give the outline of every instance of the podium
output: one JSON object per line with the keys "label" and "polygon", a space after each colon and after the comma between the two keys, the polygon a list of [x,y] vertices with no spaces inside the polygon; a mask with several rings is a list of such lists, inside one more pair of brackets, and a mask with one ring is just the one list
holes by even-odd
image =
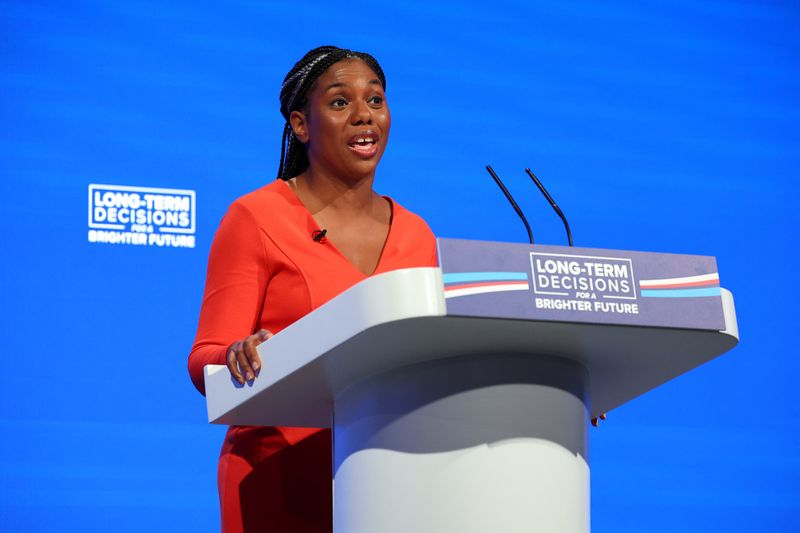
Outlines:
{"label": "podium", "polygon": [[321,427],[333,428],[334,529],[337,533],[430,532],[589,532],[590,526],[588,419],[600,415],[733,348],[739,340],[732,295],[720,286],[714,257],[541,246],[439,239],[440,267],[404,269],[367,278],[258,346],[264,369],[252,385],[238,385],[224,366],[207,365],[205,375],[209,422],[223,424]]}

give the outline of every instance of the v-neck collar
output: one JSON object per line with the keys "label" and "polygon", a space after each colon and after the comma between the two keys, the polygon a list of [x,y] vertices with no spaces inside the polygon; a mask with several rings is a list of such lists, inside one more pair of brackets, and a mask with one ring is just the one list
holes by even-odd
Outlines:
{"label": "v-neck collar", "polygon": [[[336,247],[330,239],[326,239],[319,244],[326,246],[342,259],[348,266],[362,277],[367,278],[380,273],[386,256],[393,244],[393,239],[396,217],[398,213],[397,207],[393,200],[387,196],[381,196],[390,204],[390,220],[388,232],[373,272],[367,274],[362,271]],[[306,220],[307,230],[310,232],[318,231],[320,227],[309,210],[286,181],[279,179],[283,184],[279,184],[279,189],[285,198],[304,213]]]}

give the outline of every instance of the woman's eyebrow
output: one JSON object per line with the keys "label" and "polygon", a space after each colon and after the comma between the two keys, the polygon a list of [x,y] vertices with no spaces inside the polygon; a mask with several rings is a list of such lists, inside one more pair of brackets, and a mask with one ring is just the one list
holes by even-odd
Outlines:
{"label": "woman's eyebrow", "polygon": [[[327,92],[332,89],[342,87],[346,87],[349,85],[343,82],[334,82],[326,87],[323,92]],[[377,79],[373,79],[368,82],[369,85],[377,85],[383,87],[382,83]]]}

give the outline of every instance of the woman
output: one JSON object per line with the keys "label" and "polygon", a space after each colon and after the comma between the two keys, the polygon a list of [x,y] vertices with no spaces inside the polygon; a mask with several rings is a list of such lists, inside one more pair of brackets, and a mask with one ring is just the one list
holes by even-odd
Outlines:
{"label": "woman", "polygon": [[[242,384],[256,380],[262,369],[256,346],[351,286],[372,275],[401,268],[437,265],[434,235],[422,219],[372,190],[375,171],[387,144],[391,119],[385,97],[386,79],[376,60],[368,54],[327,46],[309,51],[287,74],[280,92],[281,112],[285,119],[279,179],[233,202],[212,242],[205,291],[196,340],[189,358],[189,372],[197,388],[203,393],[203,367],[207,364],[227,364],[234,379]],[[330,431],[326,429],[236,426],[229,428],[220,457],[218,479],[224,532],[247,531],[328,532],[332,530],[332,476]]]}

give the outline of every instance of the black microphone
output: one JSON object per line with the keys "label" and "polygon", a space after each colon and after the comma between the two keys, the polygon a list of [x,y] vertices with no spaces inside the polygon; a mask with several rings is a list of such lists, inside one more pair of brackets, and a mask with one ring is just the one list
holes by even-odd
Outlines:
{"label": "black microphone", "polygon": [[326,229],[316,229],[312,234],[312,239],[316,242],[321,243],[325,238],[327,231]]}
{"label": "black microphone", "polygon": [[534,244],[534,238],[529,224],[526,218],[520,208],[515,201],[508,190],[489,164],[485,167],[489,173],[500,188],[512,206],[523,222],[527,231],[530,244]]}
{"label": "black microphone", "polygon": [[525,171],[531,178],[553,208],[562,221],[565,226],[568,238],[569,246],[573,247],[573,242],[569,225],[565,216],[559,207],[550,195],[536,175],[532,172],[530,168],[526,168]]}

